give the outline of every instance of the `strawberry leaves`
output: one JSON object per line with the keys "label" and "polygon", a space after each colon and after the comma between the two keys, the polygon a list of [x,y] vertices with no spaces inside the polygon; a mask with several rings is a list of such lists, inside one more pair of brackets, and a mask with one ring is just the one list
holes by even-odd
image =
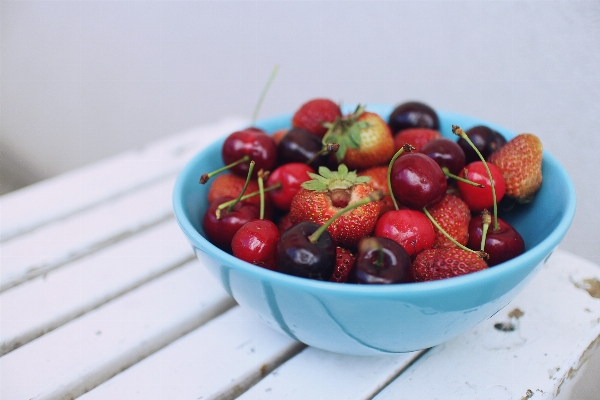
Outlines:
{"label": "strawberry leaves", "polygon": [[356,171],[349,171],[345,164],[340,164],[337,171],[332,171],[328,168],[323,166],[319,167],[319,174],[313,173],[308,173],[311,178],[311,180],[304,182],[301,186],[305,189],[317,192],[325,192],[337,189],[347,189],[356,184],[368,182],[371,179],[370,176],[358,176]]}
{"label": "strawberry leaves", "polygon": [[334,143],[339,144],[339,150],[335,153],[338,162],[343,160],[348,148],[359,149],[361,144],[361,131],[370,127],[371,125],[365,121],[358,121],[358,119],[366,110],[365,106],[359,104],[353,113],[342,117],[337,117],[332,123],[324,123],[323,126],[329,128],[323,138],[323,145]]}

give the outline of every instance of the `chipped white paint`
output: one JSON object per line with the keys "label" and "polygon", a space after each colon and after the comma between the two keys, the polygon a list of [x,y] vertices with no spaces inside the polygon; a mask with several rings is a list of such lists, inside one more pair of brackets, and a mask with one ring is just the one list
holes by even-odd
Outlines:
{"label": "chipped white paint", "polygon": [[171,214],[171,190],[177,172],[200,147],[243,124],[238,120],[231,120],[179,135],[47,181],[0,198],[2,210],[0,293],[1,399],[61,399],[83,395],[85,399],[126,398],[195,398],[294,399],[317,398],[364,399],[464,398],[475,399],[544,399],[566,394],[589,357],[600,350],[600,267],[559,249],[530,284],[509,306],[465,335],[425,352],[379,357],[357,357],[338,355],[303,346],[273,331],[246,310],[238,308],[194,256]]}

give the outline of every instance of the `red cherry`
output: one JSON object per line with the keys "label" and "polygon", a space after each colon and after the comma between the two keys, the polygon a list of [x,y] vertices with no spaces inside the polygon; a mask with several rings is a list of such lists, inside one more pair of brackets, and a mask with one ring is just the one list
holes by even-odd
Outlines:
{"label": "red cherry", "polygon": [[[489,257],[486,261],[489,266],[496,265],[513,258],[525,252],[525,244],[523,239],[516,229],[507,222],[498,217],[498,229],[494,229],[494,218],[491,216],[491,222],[487,231],[486,236],[485,245],[483,250],[487,253]],[[483,219],[481,215],[473,217],[469,225],[469,238],[467,247],[474,250],[480,250],[483,231]]]}
{"label": "red cherry", "polygon": [[231,242],[232,252],[235,257],[253,264],[272,270],[274,270],[276,266],[275,258],[277,245],[280,236],[278,227],[272,221],[264,219],[256,219],[248,222],[241,227],[234,235]]}
{"label": "red cherry", "polygon": [[275,166],[277,159],[277,148],[272,138],[261,129],[251,127],[243,130],[234,132],[227,137],[222,147],[222,156],[223,162],[227,165],[235,163],[244,157],[249,157],[248,162],[242,162],[231,167],[231,171],[236,174],[245,177],[247,176],[249,167],[249,161],[253,160],[255,164],[253,175],[255,178],[259,170],[269,171]]}
{"label": "red cherry", "polygon": [[278,208],[285,211],[289,210],[292,199],[299,190],[303,182],[311,179],[308,173],[314,173],[314,169],[307,164],[296,162],[281,165],[272,172],[267,179],[266,186],[271,187],[279,183],[282,184],[280,188],[268,191],[267,195]]}
{"label": "red cherry", "polygon": [[[457,181],[457,186],[462,198],[467,204],[471,211],[478,212],[493,207],[494,202],[491,183],[483,161],[476,161],[467,165],[463,171],[463,177],[475,183],[483,184],[485,187],[477,187],[461,181]],[[500,170],[491,163],[487,163],[494,181],[494,187],[496,195],[496,204],[502,199],[506,191],[506,187],[504,179]]]}
{"label": "red cherry", "polygon": [[380,217],[376,225],[374,232],[374,236],[379,237],[386,237],[400,244],[411,257],[424,250],[433,246],[435,239],[435,231],[431,222],[423,212],[416,210],[403,209],[389,211]]}
{"label": "red cherry", "polygon": [[235,204],[231,211],[228,211],[228,207],[223,208],[220,212],[220,218],[217,217],[217,210],[219,206],[227,201],[233,200],[233,197],[224,196],[218,198],[211,203],[203,219],[203,225],[207,238],[216,246],[226,251],[230,251],[232,238],[239,229],[250,220],[259,218],[260,208],[254,204],[245,201],[241,201]]}
{"label": "red cherry", "polygon": [[412,152],[399,157],[393,164],[390,177],[392,189],[392,193],[398,202],[408,207],[418,209],[437,203],[444,197],[447,187],[447,180],[445,174],[437,163],[431,158],[421,153]]}

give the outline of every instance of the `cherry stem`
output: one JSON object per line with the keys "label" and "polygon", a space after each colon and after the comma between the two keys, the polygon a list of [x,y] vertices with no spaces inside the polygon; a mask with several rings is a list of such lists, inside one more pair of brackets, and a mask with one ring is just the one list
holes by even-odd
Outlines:
{"label": "cherry stem", "polygon": [[397,159],[404,151],[410,152],[416,149],[408,143],[402,146],[394,155],[390,161],[388,166],[387,177],[387,181],[388,189],[389,193],[394,205],[395,209],[398,211],[399,207],[395,198],[393,194],[391,182],[391,174],[392,168],[394,163]]}
{"label": "cherry stem", "polygon": [[461,244],[454,238],[445,231],[438,223],[429,212],[426,207],[423,207],[423,211],[428,218],[437,229],[447,238],[453,243],[457,246],[462,249],[476,254],[482,258],[489,258],[486,252],[480,251],[476,251],[469,248]]}
{"label": "cherry stem", "polygon": [[279,68],[280,67],[276,65],[273,69],[265,86],[261,94],[257,103],[253,114],[252,119],[251,125],[254,125],[258,116],[259,111],[263,101],[270,86],[274,79],[277,72]]}
{"label": "cherry stem", "polygon": [[261,169],[258,173],[258,184],[260,199],[260,206],[259,219],[264,219],[265,200],[264,195],[265,191],[264,186],[264,179],[268,178],[269,172]]}
{"label": "cherry stem", "polygon": [[309,165],[314,161],[320,156],[332,153],[336,153],[339,150],[340,146],[338,143],[326,143],[322,149],[305,162],[306,165]]}
{"label": "cherry stem", "polygon": [[322,225],[312,234],[308,238],[311,243],[316,243],[320,237],[335,220],[347,212],[364,205],[374,201],[378,201],[383,199],[384,195],[383,191],[377,190],[372,192],[367,196],[353,203],[348,205],[344,208],[338,212]]}
{"label": "cherry stem", "polygon": [[499,230],[499,226],[497,218],[497,204],[495,187],[493,178],[491,172],[487,163],[485,159],[481,153],[473,143],[463,129],[456,125],[452,125],[452,131],[457,135],[465,140],[474,150],[477,154],[480,159],[483,163],[489,177],[492,191],[493,202],[494,220],[494,231]]}
{"label": "cherry stem", "polygon": [[209,173],[205,173],[201,176],[200,181],[201,184],[205,184],[211,177],[217,174],[227,170],[239,164],[250,161],[250,159],[249,155],[244,155],[244,156],[236,161],[216,170],[213,171]]}
{"label": "cherry stem", "polygon": [[443,167],[442,170],[446,176],[450,177],[451,178],[465,183],[474,186],[481,188],[483,188],[486,186],[483,184],[477,183],[465,178],[458,176],[454,174],[450,173],[447,167]]}
{"label": "cherry stem", "polygon": [[377,246],[378,256],[377,260],[373,263],[373,265],[379,268],[382,268],[384,264],[384,256],[385,254],[382,246],[378,244]]}
{"label": "cherry stem", "polygon": [[[217,219],[220,219],[220,211],[225,208],[231,205],[237,203],[237,199],[234,199],[223,203],[218,206],[216,211]],[[240,201],[243,201],[260,194],[260,190],[253,192],[246,194],[240,198]],[[266,188],[263,190],[265,193],[272,190],[278,189],[282,186],[280,182],[279,182],[274,185]]]}
{"label": "cherry stem", "polygon": [[482,220],[483,224],[482,229],[482,236],[481,243],[480,247],[481,251],[484,251],[487,235],[488,230],[491,223],[491,217],[489,211],[485,208],[482,213]]}

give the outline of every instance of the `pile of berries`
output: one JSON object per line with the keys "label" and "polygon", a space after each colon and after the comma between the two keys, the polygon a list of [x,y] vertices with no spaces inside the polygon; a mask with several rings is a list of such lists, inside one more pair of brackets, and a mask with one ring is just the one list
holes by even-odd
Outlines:
{"label": "pile of berries", "polygon": [[210,185],[208,196],[209,205],[202,222],[206,236],[214,245],[249,263],[278,272],[324,281],[373,284],[403,283],[443,279],[486,269],[522,254],[525,250],[524,240],[512,226],[497,216],[500,202],[526,203],[531,201],[542,184],[542,145],[538,137],[530,133],[520,134],[508,141],[499,133],[486,126],[476,126],[466,130],[453,125],[457,140],[444,139],[439,130],[439,119],[434,109],[422,102],[408,102],[398,105],[386,120],[360,105],[351,113],[343,115],[339,105],[329,99],[317,98],[305,103],[294,113],[290,127],[270,134],[252,126],[230,134],[222,146],[223,168],[202,175],[199,182]]}

